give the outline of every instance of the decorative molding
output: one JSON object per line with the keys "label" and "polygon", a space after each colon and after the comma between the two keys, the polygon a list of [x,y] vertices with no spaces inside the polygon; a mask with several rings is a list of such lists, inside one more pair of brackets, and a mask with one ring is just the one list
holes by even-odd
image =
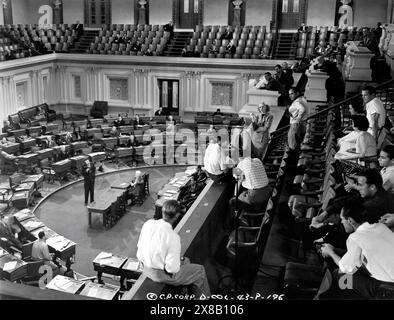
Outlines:
{"label": "decorative molding", "polygon": [[135,68],[131,70],[135,73],[137,73],[141,74],[148,73],[151,71],[149,69],[145,69]]}
{"label": "decorative molding", "polygon": [[202,74],[202,72],[200,71],[185,71],[184,74],[185,77],[190,78],[200,78]]}

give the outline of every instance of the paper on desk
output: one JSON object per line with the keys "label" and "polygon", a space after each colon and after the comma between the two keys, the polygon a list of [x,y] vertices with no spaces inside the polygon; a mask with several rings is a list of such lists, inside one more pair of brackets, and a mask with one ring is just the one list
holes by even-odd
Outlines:
{"label": "paper on desk", "polygon": [[3,267],[3,271],[11,271],[15,269],[17,265],[17,261],[12,261],[5,263]]}
{"label": "paper on desk", "polygon": [[69,281],[60,287],[64,290],[65,290],[69,289],[73,284],[71,281]]}
{"label": "paper on desk", "polygon": [[36,228],[42,225],[42,222],[36,221],[29,221],[24,225],[26,229],[27,228]]}
{"label": "paper on desk", "polygon": [[95,260],[102,260],[107,259],[112,257],[112,254],[110,253],[105,252],[101,252],[96,258]]}
{"label": "paper on desk", "polygon": [[175,195],[171,193],[167,193],[167,192],[162,195],[165,197],[169,197],[171,198]]}
{"label": "paper on desk", "polygon": [[56,236],[54,237],[48,238],[46,242],[48,246],[50,246],[54,248],[55,250],[60,251],[66,247],[68,246],[71,241],[67,239],[62,236]]}
{"label": "paper on desk", "polygon": [[98,289],[96,287],[92,287],[89,289],[88,296],[92,297],[96,297],[98,292]]}
{"label": "paper on desk", "polygon": [[139,262],[137,261],[129,261],[127,265],[127,269],[132,270],[138,270],[139,268]]}
{"label": "paper on desk", "polygon": [[167,196],[162,197],[166,200],[173,200],[173,197],[171,196],[169,197]]}
{"label": "paper on desk", "polygon": [[173,190],[166,190],[165,193],[168,194],[175,194],[179,191]]}

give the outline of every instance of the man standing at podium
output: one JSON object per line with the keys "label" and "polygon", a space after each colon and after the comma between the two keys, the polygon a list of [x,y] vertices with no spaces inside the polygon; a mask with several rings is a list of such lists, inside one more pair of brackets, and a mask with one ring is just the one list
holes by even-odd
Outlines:
{"label": "man standing at podium", "polygon": [[84,164],[82,168],[82,172],[84,177],[84,183],[85,205],[89,204],[88,203],[88,199],[89,195],[90,192],[90,203],[94,202],[94,191],[95,177],[96,169],[94,163],[87,159]]}

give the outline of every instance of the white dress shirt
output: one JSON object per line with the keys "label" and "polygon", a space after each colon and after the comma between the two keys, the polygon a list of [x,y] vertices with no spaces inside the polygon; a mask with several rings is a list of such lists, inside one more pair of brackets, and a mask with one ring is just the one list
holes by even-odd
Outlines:
{"label": "white dress shirt", "polygon": [[303,97],[298,97],[298,98],[294,100],[289,108],[290,118],[290,124],[295,123],[299,123],[305,120],[309,114],[309,111],[306,99]]}
{"label": "white dress shirt", "polygon": [[138,248],[136,257],[143,263],[144,267],[155,269],[165,270],[169,273],[177,273],[180,269],[180,262],[181,244],[179,235],[174,231],[170,223],[167,222],[162,219],[158,220],[150,219],[143,224],[137,246]]}
{"label": "white dress shirt", "polygon": [[375,97],[375,98],[370,101],[366,104],[366,116],[368,120],[370,127],[368,131],[368,132],[372,134],[372,124],[373,114],[379,114],[378,125],[379,130],[380,128],[384,127],[386,118],[386,113],[385,109],[381,100]]}
{"label": "white dress shirt", "polygon": [[383,188],[387,191],[391,193],[394,193],[394,166],[390,166],[388,167],[382,168],[380,172],[383,180]]}
{"label": "white dress shirt", "polygon": [[346,245],[347,245],[347,253],[343,256],[339,262],[339,267],[342,272],[347,273],[353,273],[360,267],[364,265],[371,275],[374,278],[381,281],[390,282],[394,282],[394,233],[385,225],[380,223],[370,224],[366,222],[357,228],[355,232],[349,235]]}
{"label": "white dress shirt", "polygon": [[222,148],[221,147],[218,143],[210,143],[206,149],[204,156],[204,167],[207,172],[214,175],[221,175],[226,167],[226,156]]}

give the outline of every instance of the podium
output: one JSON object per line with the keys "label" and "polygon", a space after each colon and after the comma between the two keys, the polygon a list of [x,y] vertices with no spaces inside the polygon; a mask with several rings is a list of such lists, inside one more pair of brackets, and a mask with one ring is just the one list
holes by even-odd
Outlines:
{"label": "podium", "polygon": [[278,105],[278,97],[281,95],[277,91],[273,91],[261,89],[250,88],[246,93],[247,95],[247,102],[239,112],[239,116],[249,116],[250,113],[256,113],[259,104],[263,102],[271,107]]}
{"label": "podium", "polygon": [[359,46],[360,42],[356,41],[349,41],[347,45],[344,67],[345,78],[348,80],[367,81],[372,81],[371,77],[370,60],[374,56],[368,48]]}
{"label": "podium", "polygon": [[325,87],[326,79],[327,81],[328,76],[326,73],[316,70],[317,71],[312,71],[308,77],[308,81],[306,85],[305,92],[305,98],[309,101],[327,102],[327,95]]}

